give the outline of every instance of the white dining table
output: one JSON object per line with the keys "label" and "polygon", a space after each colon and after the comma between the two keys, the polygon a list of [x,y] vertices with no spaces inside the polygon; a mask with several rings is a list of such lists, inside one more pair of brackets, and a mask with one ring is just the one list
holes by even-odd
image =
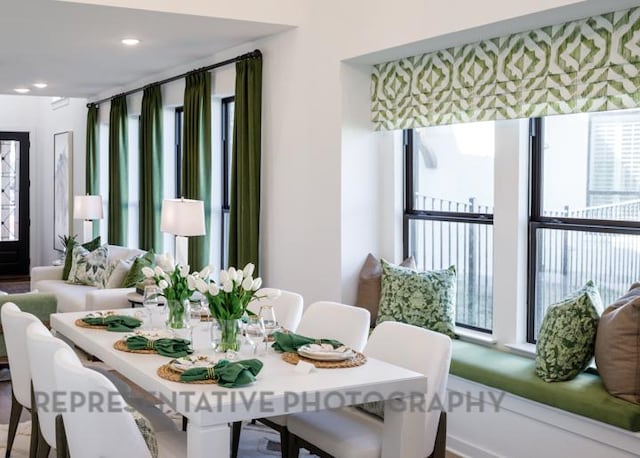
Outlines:
{"label": "white dining table", "polygon": [[[265,364],[254,383],[247,387],[229,389],[213,384],[187,384],[165,380],[157,375],[157,369],[172,359],[160,355],[138,354],[116,350],[113,346],[124,334],[104,330],[83,328],[76,325],[74,321],[85,316],[88,312],[60,313],[51,315],[51,327],[83,350],[96,357],[148,392],[171,404],[176,411],[188,418],[187,435],[188,458],[209,458],[213,456],[226,456],[230,448],[230,422],[351,405],[374,400],[386,400],[383,434],[383,458],[416,458],[421,456],[425,424],[425,417],[416,400],[427,391],[427,379],[424,375],[369,357],[364,365],[351,368],[317,369],[307,372],[282,360],[281,355],[272,351],[258,358]],[[225,356],[215,352],[208,346],[194,349],[196,354],[206,354],[221,359]],[[140,312],[135,309],[121,309],[118,313],[131,315]]]}

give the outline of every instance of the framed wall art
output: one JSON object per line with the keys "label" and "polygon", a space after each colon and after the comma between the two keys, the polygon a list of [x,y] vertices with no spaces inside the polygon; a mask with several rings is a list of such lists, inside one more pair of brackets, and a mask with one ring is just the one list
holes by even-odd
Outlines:
{"label": "framed wall art", "polygon": [[53,206],[54,232],[53,230],[54,249],[63,252],[65,248],[59,236],[69,235],[72,227],[72,182],[73,144],[72,131],[67,131],[54,134],[54,145]]}

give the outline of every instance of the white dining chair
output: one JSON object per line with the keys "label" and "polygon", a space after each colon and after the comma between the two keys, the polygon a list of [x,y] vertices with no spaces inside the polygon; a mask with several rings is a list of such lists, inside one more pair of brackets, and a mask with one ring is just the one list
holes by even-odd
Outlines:
{"label": "white dining chair", "polygon": [[[370,323],[370,314],[368,310],[361,308],[329,301],[319,301],[310,305],[303,315],[297,328],[296,333],[307,337],[335,339],[358,351],[362,351],[367,341]],[[287,427],[288,415],[280,415],[256,420],[274,429],[280,433],[281,452],[283,457],[287,458],[288,453],[289,433]],[[236,458],[238,449],[241,430],[241,422],[234,422],[232,428],[232,458]]]}
{"label": "white dining chair", "polygon": [[[37,457],[48,457],[51,448],[56,449],[56,413],[49,402],[53,399],[57,390],[54,377],[52,375],[54,371],[53,358],[58,349],[63,348],[73,351],[67,343],[53,336],[49,330],[40,322],[29,324],[26,331],[26,346],[30,364],[34,394],[35,404],[33,408],[37,414],[40,434],[38,442],[38,448]],[[116,387],[127,403],[149,420],[155,431],[175,431],[177,426],[145,397],[135,395],[128,385],[115,374],[101,368],[93,368],[106,376]]]}
{"label": "white dining chair", "polygon": [[[0,310],[0,315],[7,353],[11,376],[11,384],[12,400],[6,448],[6,457],[10,456],[18,424],[23,408],[32,411],[32,404],[31,373],[29,360],[26,349],[26,329],[32,323],[40,323],[39,319],[31,314],[22,312],[16,304],[7,301]],[[38,422],[33,412],[32,413],[30,448],[29,457],[36,457],[38,433]]]}
{"label": "white dining chair", "polygon": [[277,296],[272,299],[268,298],[251,301],[246,308],[257,315],[263,305],[269,305],[273,306],[277,322],[283,328],[290,331],[295,332],[300,322],[303,312],[303,298],[300,294],[288,291],[269,288],[263,288],[256,292],[257,297],[268,296]]}
{"label": "white dining chair", "polygon": [[[120,458],[124,456],[134,458],[151,458],[152,455],[135,421],[130,407],[119,393],[113,383],[101,373],[82,366],[74,352],[68,348],[60,348],[55,353],[53,358],[55,383],[59,392],[67,394],[66,400],[72,394],[77,398],[92,402],[76,402],[71,409],[68,403],[62,408],[62,416],[70,457],[97,458]],[[158,446],[159,457],[186,457],[186,434],[175,430],[162,432],[154,431]]]}
{"label": "white dining chair", "polygon": [[[439,410],[426,408],[432,405],[432,401],[436,395],[440,401],[444,401],[451,356],[451,341],[448,336],[411,325],[395,322],[383,322],[375,328],[364,351],[366,355],[425,375],[428,379],[428,386],[425,395],[425,420],[424,430],[415,435],[415,441],[421,441],[421,456],[444,458],[445,453],[446,416]],[[310,452],[323,457],[356,458],[377,458],[381,456],[384,433],[384,420],[353,407],[288,415],[287,427],[290,432],[288,458],[297,458],[301,447],[307,448]]]}

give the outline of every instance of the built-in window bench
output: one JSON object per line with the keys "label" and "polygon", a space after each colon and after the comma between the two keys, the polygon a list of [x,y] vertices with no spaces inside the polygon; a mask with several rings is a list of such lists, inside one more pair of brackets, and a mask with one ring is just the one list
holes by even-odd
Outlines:
{"label": "built-in window bench", "polygon": [[533,359],[485,346],[458,340],[454,344],[449,381],[448,448],[462,456],[485,457],[565,457],[569,456],[590,457],[623,457],[640,456],[640,406],[611,396],[607,393],[599,376],[594,373],[583,373],[571,381],[548,383],[535,376]]}

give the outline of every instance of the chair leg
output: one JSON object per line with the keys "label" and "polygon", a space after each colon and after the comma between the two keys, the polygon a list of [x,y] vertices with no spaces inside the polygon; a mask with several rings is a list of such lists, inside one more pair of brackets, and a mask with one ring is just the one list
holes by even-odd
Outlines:
{"label": "chair leg", "polygon": [[187,431],[188,419],[187,417],[183,416],[182,419],[182,431],[185,432]]}
{"label": "chair leg", "polygon": [[282,426],[280,430],[280,432],[281,454],[282,458],[289,458],[289,452],[290,434],[286,426]]}
{"label": "chair leg", "polygon": [[39,422],[36,405],[35,395],[32,382],[31,385],[30,391],[31,397],[31,407],[30,411],[31,415],[31,434],[29,454],[29,458],[37,458],[39,439],[41,435],[39,427]]}
{"label": "chair leg", "polygon": [[289,458],[299,458],[300,447],[300,443],[298,437],[292,434],[288,433],[288,437],[287,456]]}
{"label": "chair leg", "polygon": [[37,448],[37,458],[46,458],[48,457],[51,450],[51,446],[47,443],[42,435],[40,435]]}
{"label": "chair leg", "polygon": [[56,444],[56,458],[70,458],[70,456],[63,419],[61,414],[56,416],[55,424]]}
{"label": "chair leg", "polygon": [[12,390],[11,394],[12,402],[11,406],[9,426],[8,428],[7,445],[5,456],[5,458],[10,458],[11,451],[20,417],[23,409],[23,407],[17,400]]}
{"label": "chair leg", "polygon": [[442,411],[439,418],[438,427],[434,445],[433,451],[429,458],[445,458],[446,456],[447,417],[446,412]]}
{"label": "chair leg", "polygon": [[231,458],[237,458],[239,449],[239,444],[242,427],[242,421],[237,421],[232,423],[231,428]]}

